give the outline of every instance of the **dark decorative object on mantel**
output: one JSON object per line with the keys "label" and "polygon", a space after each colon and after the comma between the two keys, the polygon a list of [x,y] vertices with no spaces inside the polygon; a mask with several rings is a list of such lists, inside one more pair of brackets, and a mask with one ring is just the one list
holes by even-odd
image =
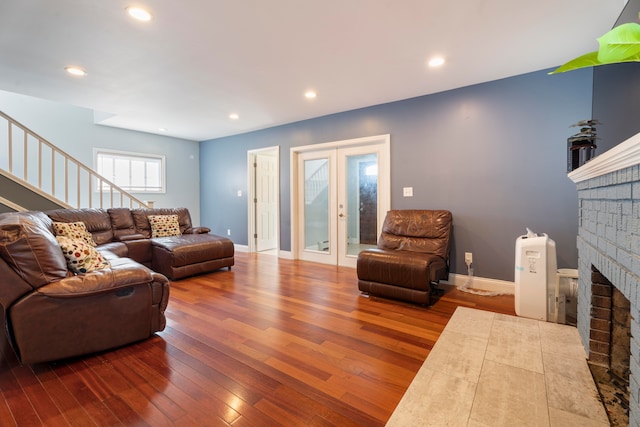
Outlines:
{"label": "dark decorative object on mantel", "polygon": [[570,172],[584,164],[595,156],[597,134],[595,126],[601,124],[596,120],[593,119],[589,120],[582,120],[570,126],[573,127],[581,127],[580,132],[568,138],[567,143],[568,154],[567,161],[567,172]]}

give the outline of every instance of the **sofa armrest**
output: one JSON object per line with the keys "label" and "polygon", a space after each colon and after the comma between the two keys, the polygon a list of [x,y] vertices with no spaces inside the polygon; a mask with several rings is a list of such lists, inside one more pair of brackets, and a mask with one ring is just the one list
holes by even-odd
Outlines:
{"label": "sofa armrest", "polygon": [[210,232],[211,230],[210,228],[206,227],[198,226],[200,227],[194,227],[190,228],[186,234],[205,234]]}
{"label": "sofa armrest", "polygon": [[165,311],[169,297],[170,285],[166,277],[128,259],[121,259],[112,268],[63,279],[45,285],[34,292],[29,293],[12,305],[8,314],[13,347],[20,361],[25,364],[30,364],[83,355],[118,347],[145,339],[166,326]]}
{"label": "sofa armrest", "polygon": [[147,268],[132,261],[119,265],[115,265],[110,268],[98,270],[85,274],[65,278],[51,283],[40,288],[36,291],[49,297],[56,298],[73,298],[96,294],[118,291],[120,289],[140,284],[153,282],[152,272]]}

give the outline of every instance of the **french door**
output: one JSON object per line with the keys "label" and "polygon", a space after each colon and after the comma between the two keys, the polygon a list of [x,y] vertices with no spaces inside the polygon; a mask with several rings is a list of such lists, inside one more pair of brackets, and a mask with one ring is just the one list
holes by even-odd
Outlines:
{"label": "french door", "polygon": [[375,246],[385,214],[389,208],[389,135],[293,148],[295,160],[291,171],[296,174],[293,207],[294,230],[293,243],[295,258],[336,265],[355,267],[358,253],[363,249]]}

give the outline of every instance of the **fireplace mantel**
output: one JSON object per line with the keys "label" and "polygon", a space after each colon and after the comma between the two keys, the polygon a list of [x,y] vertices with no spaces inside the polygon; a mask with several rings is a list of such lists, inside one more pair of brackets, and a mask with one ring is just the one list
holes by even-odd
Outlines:
{"label": "fireplace mantel", "polygon": [[597,177],[629,167],[640,164],[640,133],[638,133],[614,147],[589,161],[582,166],[569,173],[568,176],[574,183],[578,183],[593,178]]}

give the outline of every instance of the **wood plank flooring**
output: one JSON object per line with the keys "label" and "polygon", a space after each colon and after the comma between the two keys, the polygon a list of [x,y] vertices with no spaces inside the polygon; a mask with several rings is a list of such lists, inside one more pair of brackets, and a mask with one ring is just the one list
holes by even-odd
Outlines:
{"label": "wood plank flooring", "polygon": [[269,255],[236,253],[236,264],[231,271],[224,270],[172,283],[166,329],[150,339],[123,348],[85,357],[45,364],[20,366],[5,340],[0,343],[0,426],[342,426],[381,426],[385,424],[456,308],[464,306],[514,315],[513,296],[483,297],[463,293],[445,285],[445,294],[432,306],[427,308],[383,299],[366,297],[359,293],[354,269],[280,259]]}

